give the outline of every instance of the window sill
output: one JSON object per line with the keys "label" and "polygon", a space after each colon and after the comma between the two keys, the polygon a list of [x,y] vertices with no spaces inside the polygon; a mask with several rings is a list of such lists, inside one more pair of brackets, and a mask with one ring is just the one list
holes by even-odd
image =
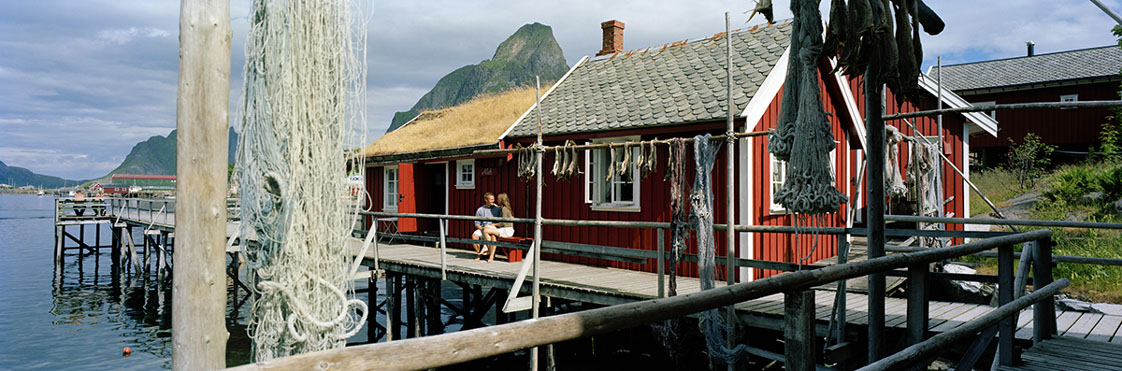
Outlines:
{"label": "window sill", "polygon": [[769,211],[769,215],[785,215],[794,214],[785,209],[770,208]]}
{"label": "window sill", "polygon": [[457,189],[475,189],[475,185],[473,184],[456,184],[455,187]]}
{"label": "window sill", "polygon": [[601,205],[590,205],[591,210],[596,211],[621,212],[640,212],[641,208],[638,206],[626,206],[618,205],[605,204]]}
{"label": "window sill", "polygon": [[384,206],[382,210],[384,212],[397,212],[398,210],[398,209],[395,205],[394,207]]}

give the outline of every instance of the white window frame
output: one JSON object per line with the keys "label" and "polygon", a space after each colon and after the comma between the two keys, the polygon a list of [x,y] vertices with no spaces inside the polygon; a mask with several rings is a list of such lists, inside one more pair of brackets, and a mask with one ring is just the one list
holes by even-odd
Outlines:
{"label": "white window frame", "polygon": [[[641,212],[640,202],[641,179],[637,162],[639,151],[639,147],[635,147],[630,150],[631,181],[627,182],[614,173],[609,181],[606,175],[607,170],[603,161],[609,153],[609,149],[601,149],[585,150],[585,178],[584,183],[585,203],[590,204],[591,210],[600,211]],[[624,137],[604,138],[593,138],[589,143],[628,142],[636,142],[640,140],[640,136],[628,136]],[[616,197],[621,197],[622,187],[631,187],[631,201],[617,201]],[[602,191],[605,187],[612,186],[607,192]],[[601,161],[592,160],[594,158],[601,159]],[[606,193],[608,200],[603,199]]]}
{"label": "white window frame", "polygon": [[[394,165],[392,166],[385,166],[383,169],[383,211],[397,211],[400,191],[400,181],[398,169],[398,166]],[[391,193],[391,183],[393,191]],[[391,173],[393,178],[391,181]]]}
{"label": "white window frame", "polygon": [[[1060,95],[1059,100],[1061,103],[1066,102],[1078,102],[1078,94],[1066,94],[1064,95]],[[1073,109],[1071,108],[1061,108],[1064,109]]]}
{"label": "white window frame", "polygon": [[[769,171],[768,175],[769,183],[769,212],[772,214],[785,214],[789,213],[783,205],[777,203],[775,199],[775,191],[782,186],[785,182],[787,174],[786,162],[778,159],[774,155],[769,153]],[[830,151],[828,155],[830,162],[829,173],[834,179],[834,187],[837,188],[837,158],[836,151],[841,142],[835,141],[835,148]],[[775,170],[781,166],[781,177],[776,177]]]}
{"label": "white window frame", "polygon": [[[456,183],[455,185],[457,189],[474,189],[475,185],[476,173],[477,173],[474,159],[456,160]],[[464,165],[470,166],[470,170],[466,171],[464,169]],[[470,178],[465,180],[465,177]]]}
{"label": "white window frame", "polygon": [[[786,162],[775,157],[774,154],[769,153],[769,170],[768,174],[769,184],[769,211],[773,214],[784,214],[788,212],[782,205],[777,203],[775,197],[776,190],[784,185],[786,178]],[[776,170],[779,170],[779,176],[777,176]]]}

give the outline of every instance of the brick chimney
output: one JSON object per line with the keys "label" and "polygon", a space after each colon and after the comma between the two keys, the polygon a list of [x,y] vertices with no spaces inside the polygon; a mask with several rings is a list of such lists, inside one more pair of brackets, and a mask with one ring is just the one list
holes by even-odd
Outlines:
{"label": "brick chimney", "polygon": [[617,20],[609,20],[611,21],[602,22],[601,26],[603,33],[602,49],[595,55],[598,56],[612,54],[623,51],[623,37],[624,23]]}

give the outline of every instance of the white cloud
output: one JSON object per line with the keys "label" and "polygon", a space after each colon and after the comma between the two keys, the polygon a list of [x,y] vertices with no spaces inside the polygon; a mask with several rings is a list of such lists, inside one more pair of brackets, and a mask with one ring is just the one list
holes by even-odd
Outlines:
{"label": "white cloud", "polygon": [[138,38],[161,38],[170,36],[172,34],[165,30],[149,27],[142,28],[132,27],[125,29],[111,29],[99,31],[97,35],[99,39],[121,45],[126,44]]}
{"label": "white cloud", "polygon": [[[42,0],[30,2],[0,2],[0,148],[0,160],[36,171],[73,178],[89,178],[103,175],[121,160],[136,142],[170,132],[175,126],[178,55],[178,2],[139,0],[97,0],[74,2]],[[687,2],[672,0],[585,0],[520,2],[495,0],[370,1],[363,3],[370,11],[368,54],[368,140],[375,140],[389,124],[394,112],[407,110],[447,72],[491,57],[498,44],[525,23],[540,22],[551,26],[569,64],[600,49],[600,22],[616,18],[626,23],[625,48],[634,49],[711,35],[724,30],[724,12],[731,12],[733,28],[743,27],[752,1],[734,0]],[[1109,31],[1114,22],[1087,1],[1005,0],[983,1],[948,0],[927,2],[948,24],[942,35],[923,37],[927,67],[941,54],[946,64],[1024,55],[1024,41],[1035,40],[1037,54],[1115,44]],[[231,5],[233,36],[232,43],[231,119],[239,93],[249,0],[232,0]],[[775,1],[776,19],[790,18],[789,1]],[[1122,12],[1122,0],[1106,0],[1108,7]]]}

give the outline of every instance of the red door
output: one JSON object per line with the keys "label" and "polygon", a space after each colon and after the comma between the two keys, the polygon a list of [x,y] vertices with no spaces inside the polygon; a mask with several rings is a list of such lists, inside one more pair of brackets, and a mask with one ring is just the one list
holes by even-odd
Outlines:
{"label": "red door", "polygon": [[[416,196],[416,191],[414,175],[414,168],[413,164],[405,163],[401,163],[398,168],[399,194],[398,211],[401,213],[416,213],[417,209]],[[418,232],[418,227],[416,218],[399,218],[398,223],[398,232]]]}

